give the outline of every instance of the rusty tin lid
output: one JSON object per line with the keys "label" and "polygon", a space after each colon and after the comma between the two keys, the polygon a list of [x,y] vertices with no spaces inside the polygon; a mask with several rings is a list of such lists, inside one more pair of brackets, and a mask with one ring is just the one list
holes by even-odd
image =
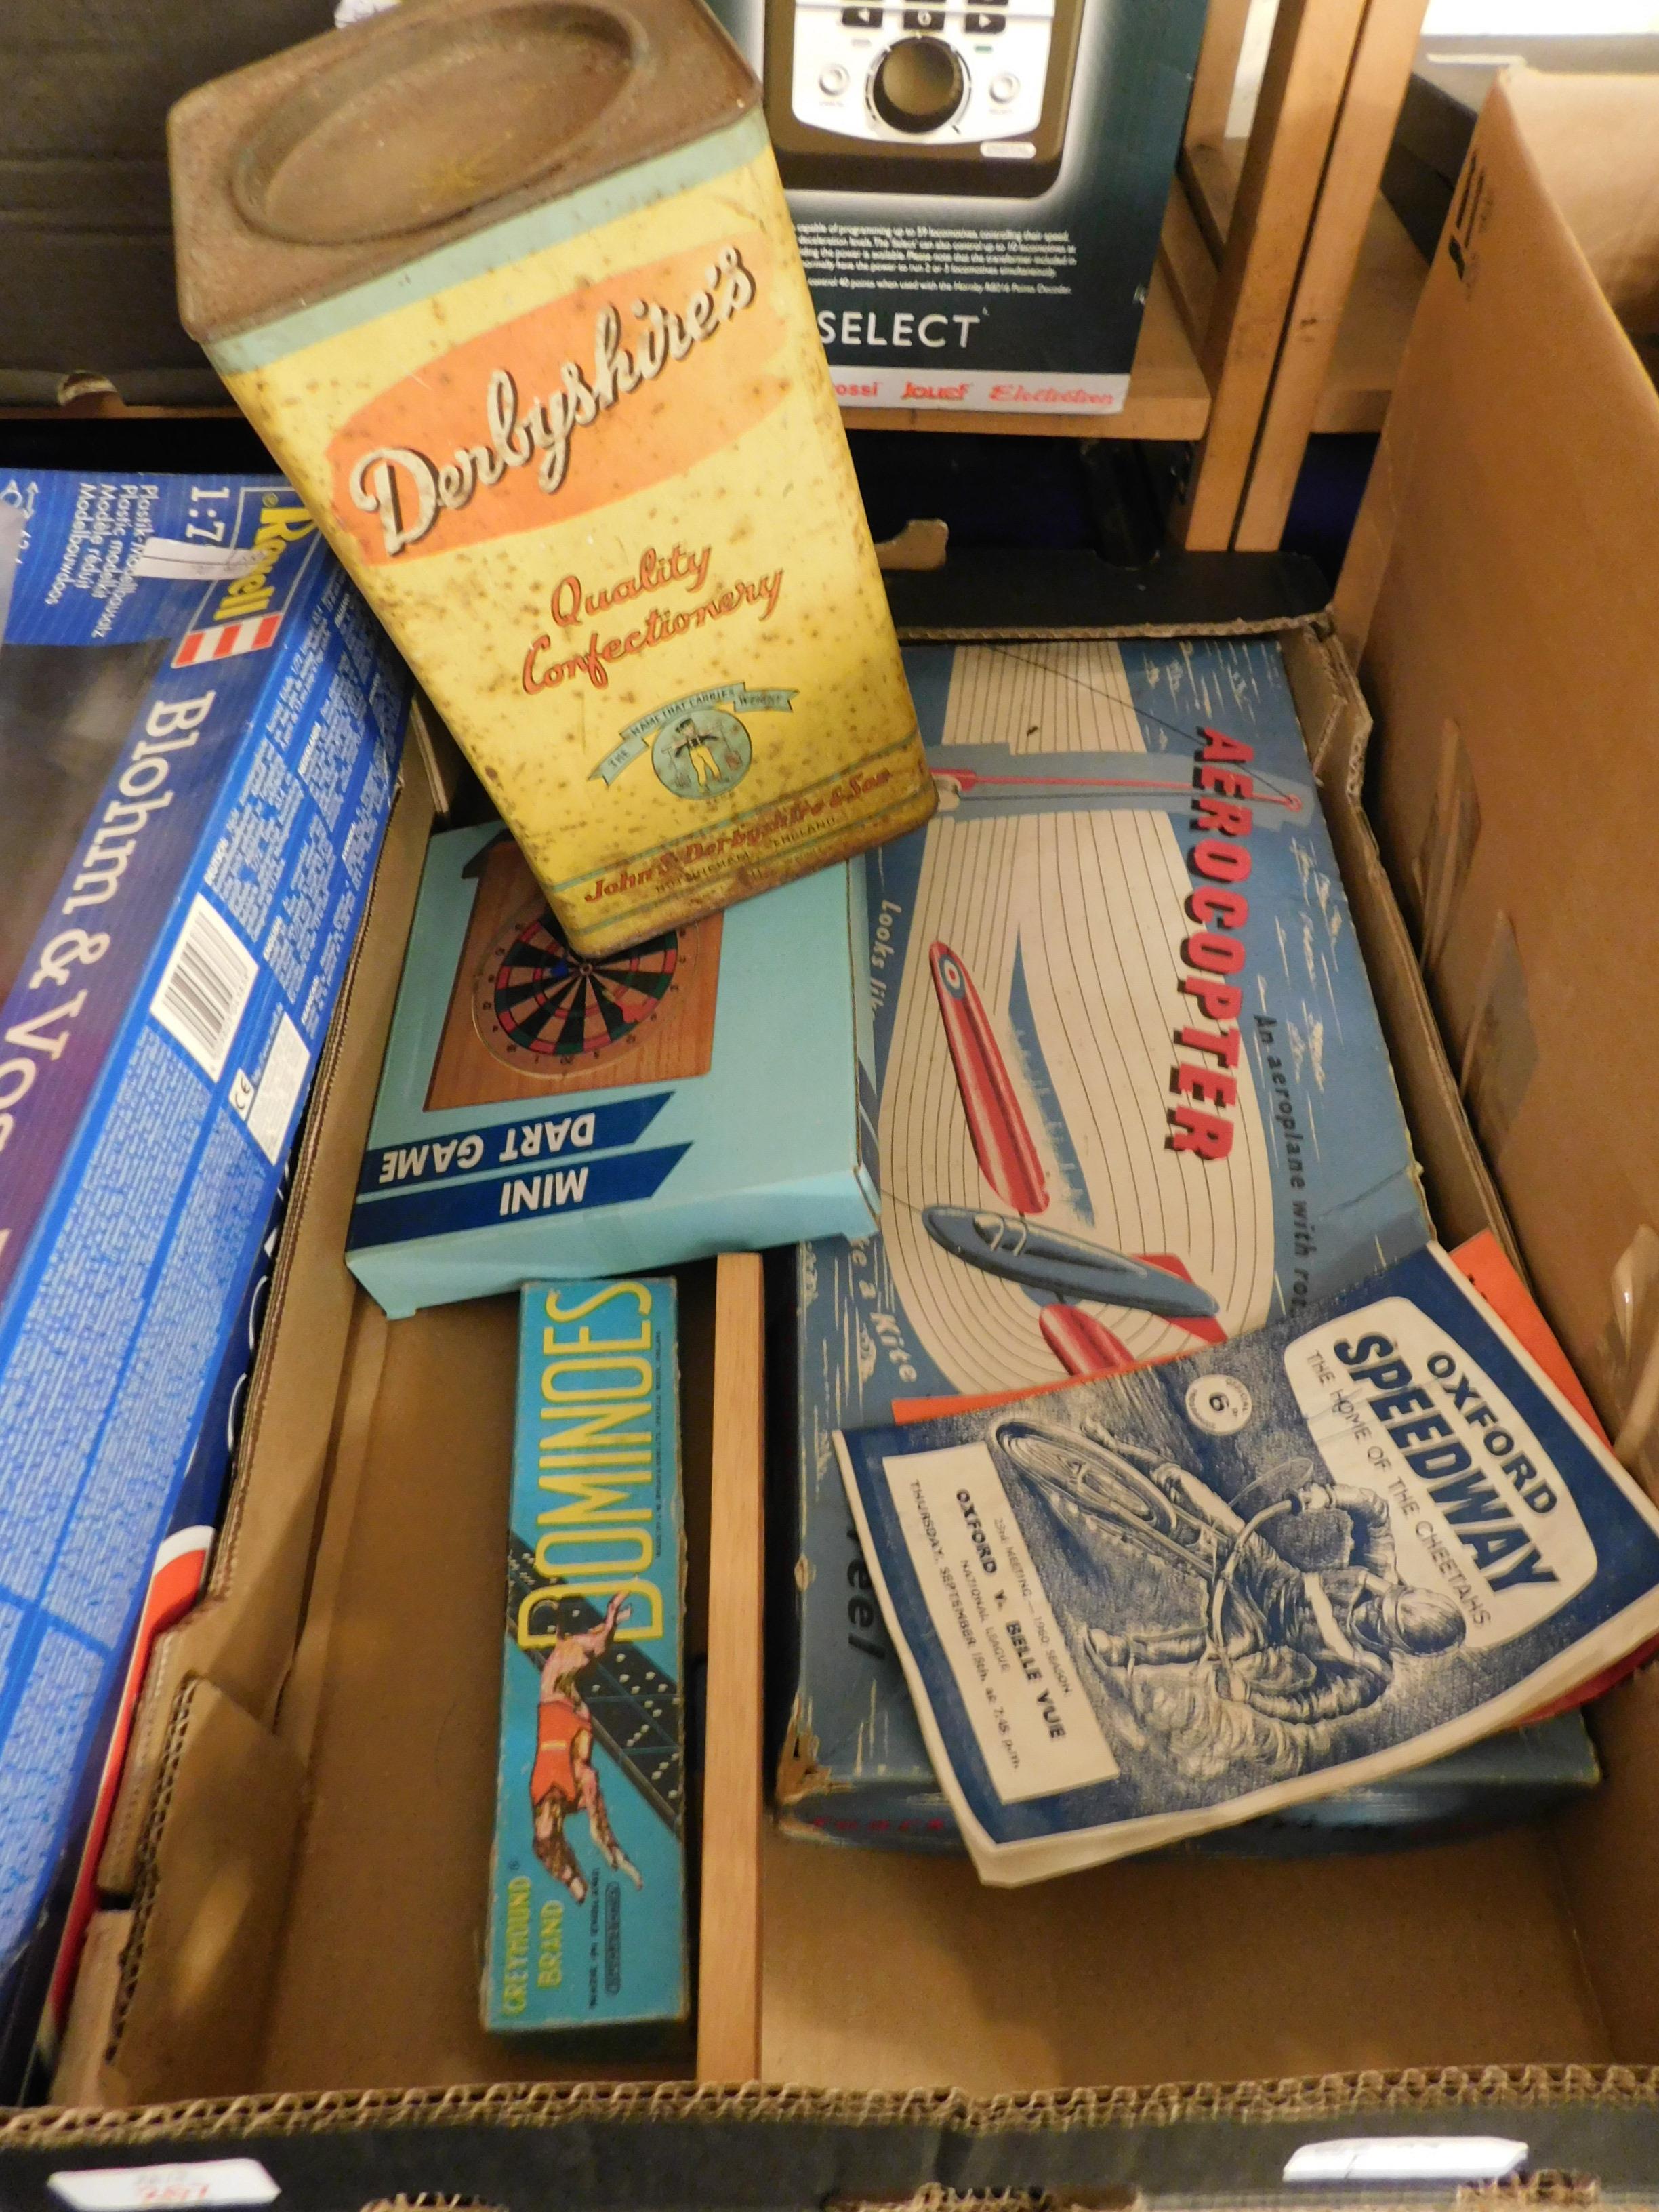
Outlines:
{"label": "rusty tin lid", "polygon": [[761,98],[757,80],[699,0],[402,0],[402,4],[347,31],[336,31],[202,86],[173,106],[168,128],[180,314],[186,329],[204,345],[245,332],[396,269],[443,245],[684,147],[739,120]]}

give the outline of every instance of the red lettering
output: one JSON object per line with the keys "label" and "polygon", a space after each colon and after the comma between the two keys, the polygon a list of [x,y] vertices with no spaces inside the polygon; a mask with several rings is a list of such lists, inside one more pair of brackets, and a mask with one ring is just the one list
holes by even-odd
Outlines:
{"label": "red lettering", "polygon": [[1197,872],[1212,879],[1227,883],[1238,883],[1248,878],[1253,865],[1251,854],[1247,847],[1227,842],[1219,838],[1205,838],[1194,850],[1192,863]]}
{"label": "red lettering", "polygon": [[1187,904],[1190,917],[1202,924],[1235,929],[1242,928],[1248,918],[1249,904],[1245,897],[1235,891],[1200,887],[1189,896]]}
{"label": "red lettering", "polygon": [[1169,1140],[1170,1147],[1177,1152],[1192,1152],[1206,1159],[1222,1159],[1230,1154],[1233,1140],[1234,1125],[1194,1107],[1182,1106],[1170,1110],[1172,1133]]}
{"label": "red lettering", "polygon": [[1197,776],[1198,786],[1204,791],[1239,799],[1249,799],[1253,796],[1254,786],[1253,778],[1233,770],[1201,765]]}
{"label": "red lettering", "polygon": [[556,624],[567,628],[575,622],[582,612],[583,597],[580,579],[574,574],[566,574],[555,587],[550,599],[550,612]]}
{"label": "red lettering", "polygon": [[1183,977],[1179,987],[1182,993],[1196,1000],[1202,1011],[1212,1019],[1224,1023],[1236,1021],[1242,1012],[1243,993],[1239,988],[1215,981],[1207,975]]}
{"label": "red lettering", "polygon": [[1200,829],[1231,837],[1248,837],[1254,824],[1251,808],[1225,800],[1200,797],[1196,803],[1198,825]]}
{"label": "red lettering", "polygon": [[1229,975],[1237,973],[1244,964],[1244,946],[1236,939],[1206,932],[1189,936],[1182,944],[1182,957],[1188,966],[1212,974]]}
{"label": "red lettering", "polygon": [[1233,1075],[1180,1061],[1174,1069],[1175,1090],[1185,1096],[1197,1097],[1216,1105],[1231,1106],[1236,1103],[1237,1082]]}
{"label": "red lettering", "polygon": [[1177,1031],[1176,1042],[1192,1049],[1213,1053],[1228,1068],[1235,1068],[1238,1061],[1240,1045],[1239,1033],[1236,1028],[1217,1032],[1210,1032],[1188,1027]]}
{"label": "red lettering", "polygon": [[549,647],[550,641],[547,635],[542,635],[535,639],[525,656],[521,679],[523,690],[528,694],[546,687],[554,680],[551,673],[539,675],[535,672],[534,665],[538,653]]}
{"label": "red lettering", "polygon": [[1253,748],[1248,742],[1232,738],[1210,726],[1200,726],[1198,734],[1206,742],[1202,758],[1206,761],[1248,763],[1254,759]]}

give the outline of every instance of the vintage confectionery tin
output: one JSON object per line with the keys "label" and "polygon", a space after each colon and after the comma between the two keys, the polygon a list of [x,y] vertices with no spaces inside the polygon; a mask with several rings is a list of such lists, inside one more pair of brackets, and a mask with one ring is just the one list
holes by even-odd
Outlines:
{"label": "vintage confectionery tin", "polygon": [[696,0],[408,0],[398,9],[200,88],[173,110],[170,133],[181,311],[477,767],[577,951],[593,955],[686,921],[903,831],[927,817],[934,797],[753,77]]}

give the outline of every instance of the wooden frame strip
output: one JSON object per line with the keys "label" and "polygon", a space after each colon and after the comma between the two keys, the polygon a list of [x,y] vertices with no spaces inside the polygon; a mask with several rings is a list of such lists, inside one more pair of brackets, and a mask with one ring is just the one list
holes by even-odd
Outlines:
{"label": "wooden frame strip", "polygon": [[1285,327],[1240,510],[1235,541],[1237,550],[1273,550],[1279,545],[1327,379],[1394,131],[1408,84],[1425,9],[1425,0],[1369,0]]}

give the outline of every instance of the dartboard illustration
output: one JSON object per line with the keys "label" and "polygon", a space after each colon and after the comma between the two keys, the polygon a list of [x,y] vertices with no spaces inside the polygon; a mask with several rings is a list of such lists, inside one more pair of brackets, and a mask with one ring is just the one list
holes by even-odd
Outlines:
{"label": "dartboard illustration", "polygon": [[669,930],[627,950],[591,957],[574,953],[545,907],[529,916],[522,915],[495,939],[480,966],[474,990],[474,1020],[480,1036],[495,1058],[521,1072],[550,1077],[598,1066],[635,1046],[685,978],[692,959],[692,933]]}

